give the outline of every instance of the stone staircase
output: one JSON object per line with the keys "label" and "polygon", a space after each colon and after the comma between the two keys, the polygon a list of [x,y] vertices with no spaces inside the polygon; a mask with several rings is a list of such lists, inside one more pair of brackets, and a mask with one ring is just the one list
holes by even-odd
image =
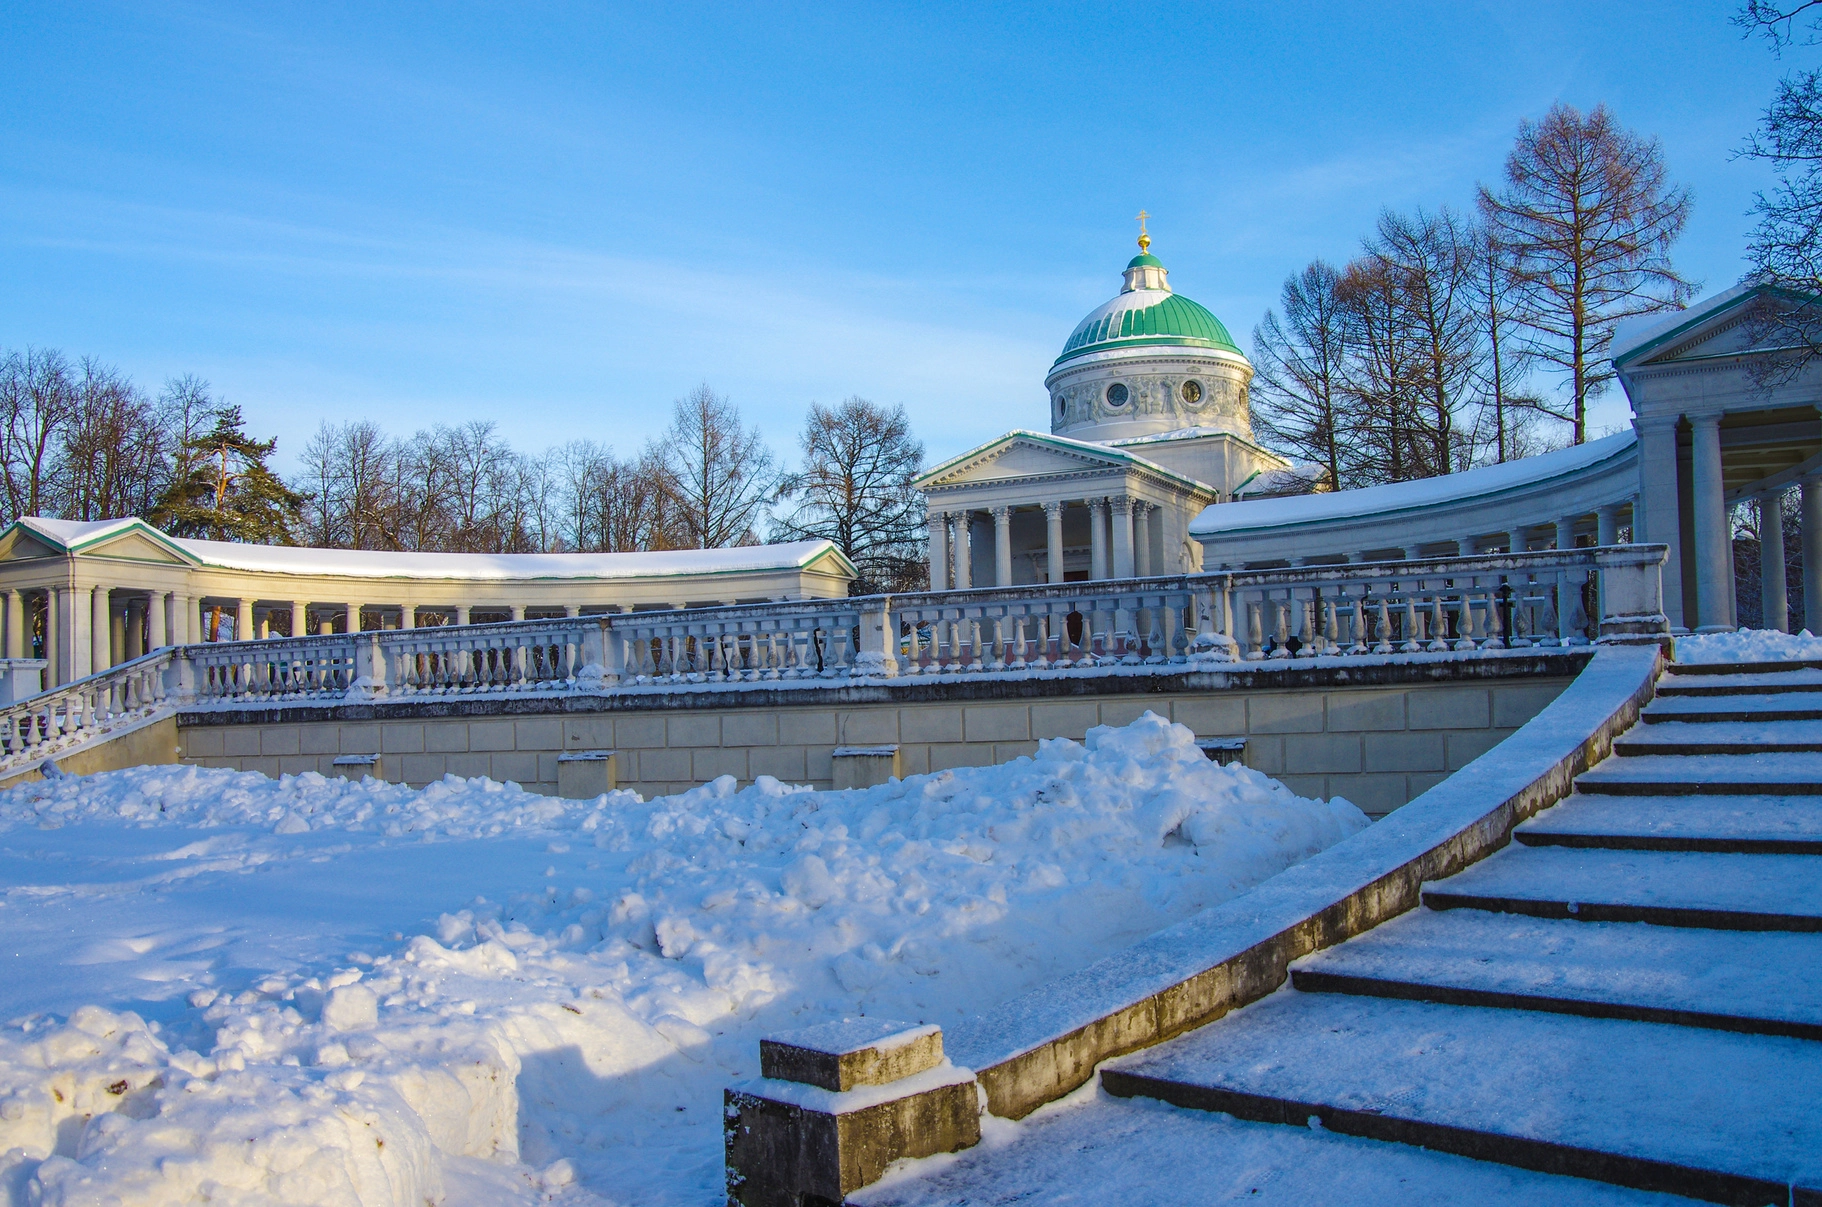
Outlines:
{"label": "stone staircase", "polygon": [[1675,667],[1614,756],[1578,778],[1573,796],[1519,826],[1512,845],[1456,876],[1424,886],[1423,907],[1293,965],[1291,987],[1184,1036],[1102,1067],[1102,1087],[1111,1094],[1402,1143],[1535,1170],[1734,1204],[1822,1204],[1822,917],[1822,664]]}

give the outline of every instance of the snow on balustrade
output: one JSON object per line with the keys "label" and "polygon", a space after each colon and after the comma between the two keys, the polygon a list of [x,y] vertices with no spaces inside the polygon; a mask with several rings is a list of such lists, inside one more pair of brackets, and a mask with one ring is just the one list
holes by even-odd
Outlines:
{"label": "snow on balustrade", "polygon": [[153,716],[171,705],[170,670],[182,651],[169,647],[0,709],[0,767],[59,754],[93,738]]}

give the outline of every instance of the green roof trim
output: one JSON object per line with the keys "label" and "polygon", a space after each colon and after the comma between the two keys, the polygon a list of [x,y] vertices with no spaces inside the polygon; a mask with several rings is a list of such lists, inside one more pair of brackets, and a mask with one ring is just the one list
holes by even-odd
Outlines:
{"label": "green roof trim", "polygon": [[[1078,357],[1125,347],[1156,345],[1197,347],[1243,355],[1226,328],[1206,307],[1180,295],[1172,294],[1149,306],[1131,306],[1090,317],[1071,335],[1055,365]],[[1120,298],[1109,304],[1118,306]]]}

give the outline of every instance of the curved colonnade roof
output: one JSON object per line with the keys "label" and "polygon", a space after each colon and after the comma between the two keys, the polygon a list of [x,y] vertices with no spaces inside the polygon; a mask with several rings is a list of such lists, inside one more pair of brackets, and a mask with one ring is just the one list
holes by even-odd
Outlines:
{"label": "curved colonnade roof", "polygon": [[138,517],[92,523],[24,516],[9,527],[22,529],[63,552],[78,554],[133,531],[163,545],[198,566],[241,571],[383,579],[452,579],[482,582],[545,579],[593,580],[683,577],[804,568],[830,557],[843,572],[854,575],[854,568],[831,541],[819,540],[719,549],[613,553],[462,553],[348,550],[252,544],[172,537]]}

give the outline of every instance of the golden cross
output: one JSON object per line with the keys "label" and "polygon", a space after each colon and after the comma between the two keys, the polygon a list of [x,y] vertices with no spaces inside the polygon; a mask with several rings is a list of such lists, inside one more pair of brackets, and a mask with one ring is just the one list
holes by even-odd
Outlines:
{"label": "golden cross", "polygon": [[1137,216],[1141,228],[1138,243],[1142,254],[1148,253],[1149,246],[1151,241],[1146,230],[1146,221],[1150,215],[1142,209]]}

